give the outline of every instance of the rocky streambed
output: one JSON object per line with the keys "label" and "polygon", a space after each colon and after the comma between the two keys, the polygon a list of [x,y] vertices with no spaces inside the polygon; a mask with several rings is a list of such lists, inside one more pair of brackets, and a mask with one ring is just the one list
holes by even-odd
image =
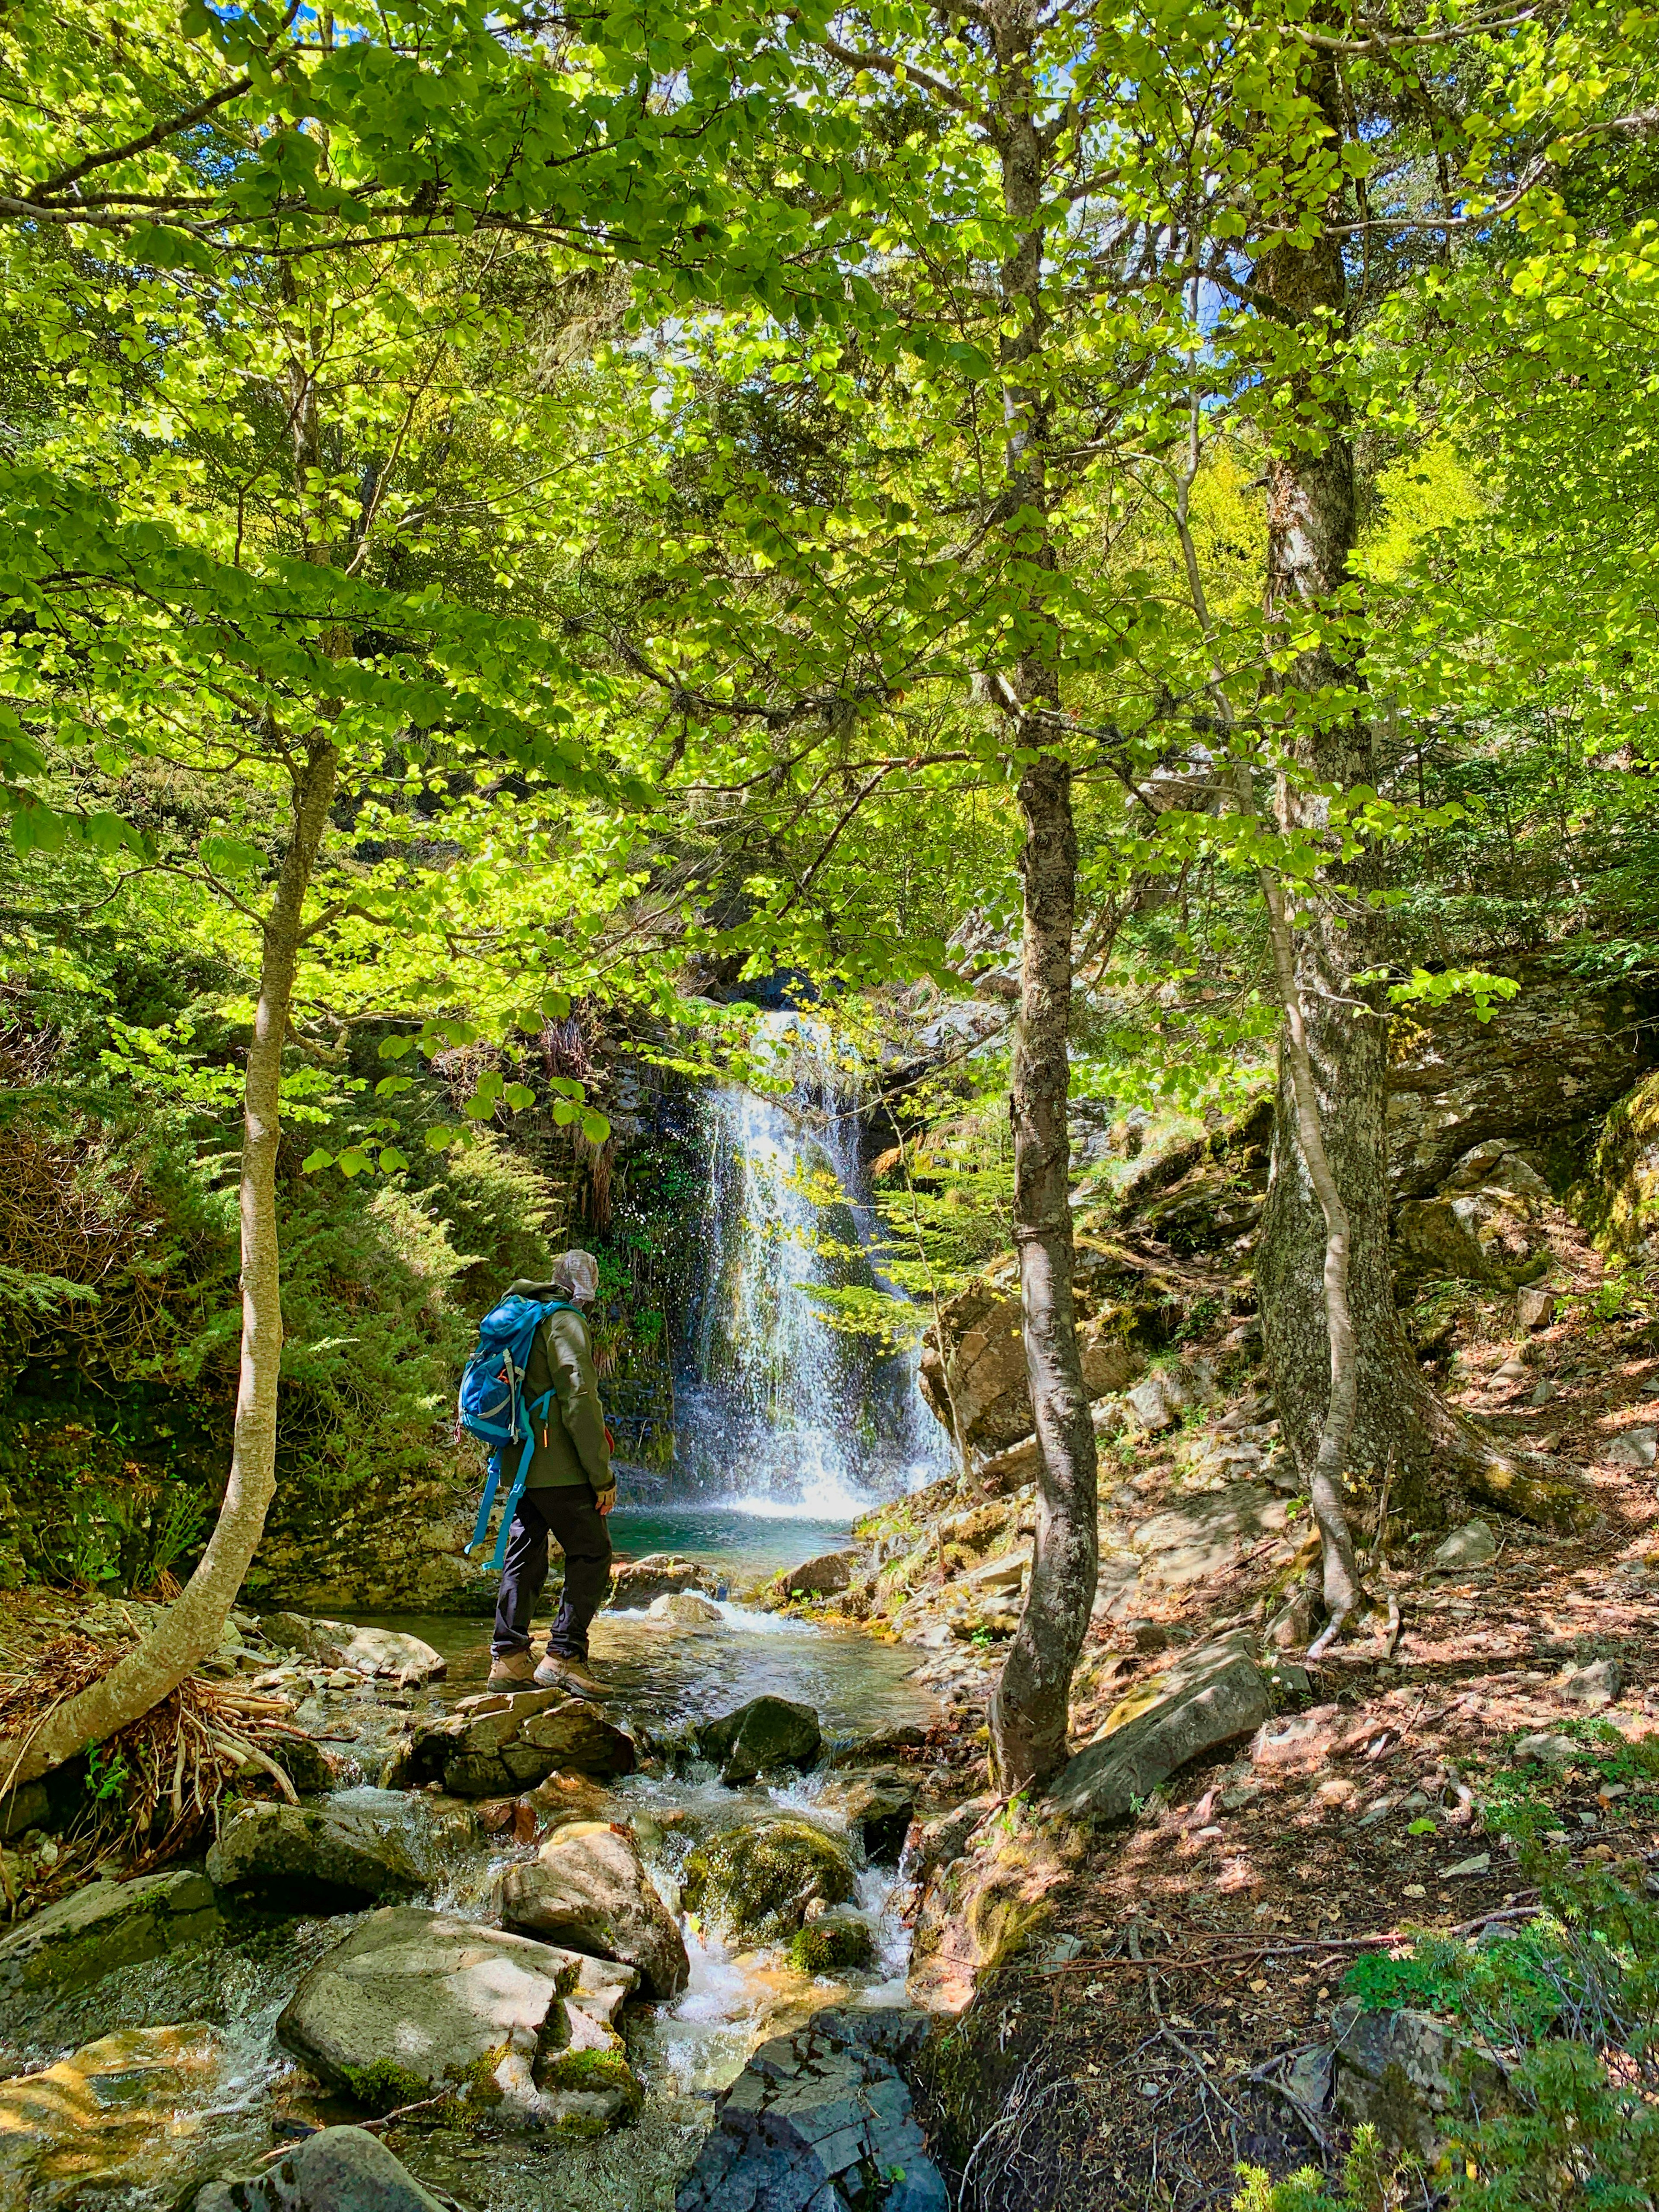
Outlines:
{"label": "rocky streambed", "polygon": [[0,2212],[84,2203],[213,2212],[235,2203],[343,2206],[392,2185],[369,2169],[392,2152],[435,2203],[540,2212],[702,2212],[771,2201],[784,2175],[907,2212],[946,2202],[911,2114],[902,2063],[924,2025],[908,2006],[905,1851],[939,1713],[909,1651],[752,1612],[712,1595],[713,1577],[640,1562],[593,1634],[609,1694],[600,1705],[546,1690],[489,1694],[485,1631],[453,1620],[339,1625],[282,1614],[240,1622],[216,1663],[298,1723],[287,1789],[252,1772],[203,1861],[125,1880],[118,1864],[13,1928],[0,1945]]}

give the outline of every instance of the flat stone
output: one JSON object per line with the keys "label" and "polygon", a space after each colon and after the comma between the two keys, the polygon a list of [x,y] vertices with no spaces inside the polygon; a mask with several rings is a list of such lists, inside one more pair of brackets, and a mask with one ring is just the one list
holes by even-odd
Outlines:
{"label": "flat stone", "polygon": [[762,2045],[717,2104],[714,2127],[676,2199],[676,2212],[843,2212],[851,2204],[866,2212],[947,2212],[951,2200],[942,2175],[931,2160],[895,2057],[917,2042],[925,2023],[920,2014],[825,2013],[796,2033]]}
{"label": "flat stone", "polygon": [[1606,1705],[1618,1696],[1623,1684],[1622,1668],[1615,1659],[1605,1659],[1566,1671],[1558,1683],[1559,1692],[1571,1702],[1591,1706]]}
{"label": "flat stone", "polygon": [[638,1759],[631,1738],[606,1720],[593,1705],[556,1687],[514,1695],[481,1711],[457,1714],[404,1737],[382,1771],[382,1786],[397,1789],[419,1788],[437,1780],[450,1795],[472,1799],[518,1796],[562,1769],[605,1778],[633,1772]]}
{"label": "flat stone", "polygon": [[969,1571],[959,1579],[961,1585],[982,1594],[1017,1591],[1023,1586],[1030,1565],[1030,1554],[1028,1550],[990,1559]]}
{"label": "flat stone", "polygon": [[633,1835],[606,1822],[565,1823],[542,1848],[535,1862],[507,1867],[498,1886],[498,1908],[505,1926],[634,1968],[649,1996],[663,2000],[677,1995],[689,1979],[690,1964],[684,1941],[650,1879]]}
{"label": "flat stone", "polygon": [[718,1605],[699,1593],[689,1590],[665,1594],[652,1601],[647,1613],[652,1620],[676,1626],[694,1627],[722,1627],[726,1620]]}
{"label": "flat stone", "polygon": [[822,1744],[817,1715],[811,1706],[773,1696],[763,1696],[697,1728],[693,1739],[700,1756],[720,1763],[722,1780],[729,1785],[751,1782],[763,1773],[786,1766],[805,1769],[814,1764]]}
{"label": "flat stone", "polygon": [[1605,1459],[1608,1464],[1641,1470],[1652,1468],[1659,1454],[1659,1430],[1652,1426],[1643,1426],[1622,1431],[1606,1451]]}
{"label": "flat stone", "polygon": [[68,1990],[85,1986],[115,1969],[163,1955],[216,1936],[223,1925],[211,1883],[199,1869],[145,1875],[125,1883],[100,1880],[70,1894],[0,1937],[0,1986],[31,1988],[51,1984]]}
{"label": "flat stone", "polygon": [[1486,1564],[1497,1555],[1498,1544],[1487,1523],[1475,1518],[1451,1533],[1436,1547],[1430,1564],[1435,1571],[1454,1572]]}
{"label": "flat stone", "polygon": [[447,1662],[432,1646],[408,1633],[278,1611],[260,1617],[259,1632],[265,1640],[281,1649],[298,1650],[319,1662],[362,1678],[390,1677],[422,1684],[445,1675]]}
{"label": "flat stone", "polygon": [[422,2186],[380,2138],[357,2127],[326,2127],[285,2151],[280,2160],[235,2182],[212,2181],[196,2193],[190,2212],[447,2212],[447,2200],[440,2200]]}
{"label": "flat stone", "polygon": [[1128,1540],[1142,1561],[1141,1581],[1149,1589],[1176,1589],[1204,1579],[1233,1565],[1243,1552],[1287,1530],[1287,1505],[1267,1486],[1252,1483],[1234,1483],[1217,1491],[1199,1495],[1180,1507],[1152,1516],[1132,1532]]}
{"label": "flat stone", "polygon": [[1095,1741],[1069,1761],[1051,1789],[1048,1803],[1064,1817],[1094,1823],[1113,1822],[1127,1817],[1160,1783],[1206,1750],[1260,1729],[1271,1711],[1267,1684],[1246,1633],[1241,1630],[1188,1654],[1173,1667],[1136,1689],[1113,1711]]}
{"label": "flat stone", "polygon": [[394,1906],[376,1911],[306,1973],[276,2027],[278,2042],[331,2087],[371,2109],[385,2110],[438,2093],[453,2093],[459,2105],[583,2136],[600,2132],[637,2110],[641,2094],[612,2023],[638,1978],[633,1970],[512,1933],[415,1907]]}
{"label": "flat stone", "polygon": [[248,1892],[285,1904],[293,1911],[319,1913],[359,1909],[364,1903],[409,1899],[429,1884],[433,1869],[416,1857],[404,1827],[368,1811],[334,1806],[302,1807],[263,1802],[246,1806],[224,1826],[207,1856],[207,1876],[220,1889]]}

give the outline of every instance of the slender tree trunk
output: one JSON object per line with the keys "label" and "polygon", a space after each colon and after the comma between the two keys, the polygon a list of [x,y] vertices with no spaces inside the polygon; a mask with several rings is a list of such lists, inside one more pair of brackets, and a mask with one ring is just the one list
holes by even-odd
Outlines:
{"label": "slender tree trunk", "polygon": [[187,1585],[144,1642],[87,1690],[54,1710],[32,1737],[0,1746],[0,1777],[18,1784],[34,1778],[137,1719],[167,1696],[218,1645],[226,1617],[252,1563],[275,1487],[277,1389],[283,1335],[274,1182],[279,1137],[282,1057],[302,937],[302,909],[335,787],[337,753],[330,738],[317,737],[295,775],[292,826],[264,931],[259,990],[246,1067],[240,1197],[243,1322],[240,1380],[228,1482],[212,1536]]}
{"label": "slender tree trunk", "polygon": [[[1020,1264],[1024,1343],[1040,1458],[1034,1556],[1025,1603],[990,1711],[993,1763],[1005,1792],[1048,1781],[1065,1762],[1070,1681],[1089,1622],[1097,1578],[1097,1453],[1074,1321],[1067,1096],[1077,855],[1069,767],[1057,750],[1041,749],[1056,732],[1059,688],[1052,614],[1036,595],[1024,610],[1027,634],[1011,697],[1022,744],[1041,748],[1021,771],[1018,794],[1026,836],[1020,860],[1024,899],[1021,981],[1011,1096],[1015,1158],[1014,1225]],[[1048,406],[1044,381],[1041,208],[1047,149],[1035,119],[1032,52],[1038,20],[1034,0],[1006,0],[988,10],[1000,81],[994,131],[1016,246],[1002,272],[1007,488],[1018,521],[1010,528],[1013,556],[1046,572],[1056,566],[1045,470]]]}
{"label": "slender tree trunk", "polygon": [[[1380,917],[1365,898],[1382,880],[1374,854],[1326,867],[1294,941],[1293,997],[1301,1008],[1307,1081],[1298,1087],[1297,1048],[1281,1051],[1268,1197],[1261,1226],[1256,1275],[1267,1353],[1285,1437],[1297,1464],[1311,1479],[1345,1474],[1357,1485],[1380,1486],[1392,1464],[1394,1508],[1410,1522],[1432,1526],[1460,1489],[1544,1521],[1572,1520],[1581,1507],[1571,1486],[1521,1462],[1457,1419],[1421,1374],[1398,1317],[1394,1296],[1384,1110],[1388,1026],[1381,991],[1353,981],[1383,957]],[[1276,245],[1256,262],[1255,283],[1288,317],[1307,351],[1306,366],[1292,377],[1291,422],[1300,435],[1285,438],[1267,461],[1267,617],[1288,629],[1350,584],[1357,532],[1353,453],[1348,414],[1332,379],[1318,377],[1319,355],[1346,329],[1346,282],[1335,202],[1315,243]],[[1321,836],[1328,829],[1328,804],[1308,786],[1376,787],[1372,726],[1365,713],[1347,709],[1299,723],[1291,738],[1298,788],[1282,780],[1277,805],[1282,826]],[[1328,1442],[1334,1366],[1326,1316],[1334,1220],[1346,1216],[1346,1294],[1350,1322],[1352,1409],[1344,1469],[1334,1470]],[[1322,640],[1297,655],[1281,682],[1304,702],[1331,690],[1352,692],[1357,677],[1342,647]],[[1304,82],[1339,140],[1344,123],[1334,59],[1318,52],[1307,61]],[[1310,1102],[1328,1169],[1329,1189],[1303,1134]],[[1331,1545],[1327,1545],[1327,1594],[1333,1596]]]}

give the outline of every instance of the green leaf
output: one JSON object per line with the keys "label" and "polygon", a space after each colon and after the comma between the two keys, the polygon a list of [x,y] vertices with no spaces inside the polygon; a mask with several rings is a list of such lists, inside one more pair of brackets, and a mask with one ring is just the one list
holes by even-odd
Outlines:
{"label": "green leaf", "polygon": [[374,1096],[379,1097],[396,1097],[415,1087],[415,1079],[404,1077],[388,1077],[379,1079],[374,1087]]}
{"label": "green leaf", "polygon": [[502,1095],[504,1102],[509,1109],[516,1112],[527,1110],[534,1106],[537,1098],[533,1090],[521,1084],[514,1083],[507,1085]]}
{"label": "green leaf", "polygon": [[428,1150],[436,1152],[444,1152],[461,1139],[463,1133],[452,1125],[440,1125],[427,1128],[424,1141]]}
{"label": "green leaf", "polygon": [[396,1146],[386,1146],[380,1152],[379,1157],[379,1165],[383,1173],[390,1173],[408,1168],[410,1163],[406,1155]]}
{"label": "green leaf", "polygon": [[302,1163],[301,1173],[308,1175],[319,1172],[334,1165],[334,1155],[325,1149],[319,1148],[311,1152]]}
{"label": "green leaf", "polygon": [[582,1115],[581,1123],[582,1133],[588,1142],[596,1147],[602,1146],[610,1139],[611,1125],[606,1116],[596,1110],[590,1109]]}
{"label": "green leaf", "polygon": [[368,1152],[361,1146],[349,1146],[339,1154],[336,1164],[349,1179],[372,1170],[374,1162]]}
{"label": "green leaf", "polygon": [[378,1057],[385,1060],[398,1060],[406,1056],[415,1047],[416,1040],[410,1036],[391,1036],[381,1040],[377,1048]]}

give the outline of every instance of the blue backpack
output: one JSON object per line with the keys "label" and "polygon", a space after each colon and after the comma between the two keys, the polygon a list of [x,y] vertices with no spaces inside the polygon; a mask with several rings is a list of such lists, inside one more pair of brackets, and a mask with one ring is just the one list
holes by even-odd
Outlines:
{"label": "blue backpack", "polygon": [[481,1322],[478,1342],[464,1370],[459,1395],[457,1432],[477,1436],[490,1443],[486,1481],[472,1536],[465,1548],[469,1555],[483,1543],[502,1470],[504,1454],[510,1445],[521,1445],[515,1477],[502,1510],[500,1534],[490,1568],[498,1572],[503,1565],[514,1511],[521,1492],[535,1446],[537,1423],[545,1424],[553,1394],[550,1389],[531,1402],[525,1396],[525,1382],[537,1332],[554,1310],[575,1310],[570,1300],[539,1301],[509,1293]]}

